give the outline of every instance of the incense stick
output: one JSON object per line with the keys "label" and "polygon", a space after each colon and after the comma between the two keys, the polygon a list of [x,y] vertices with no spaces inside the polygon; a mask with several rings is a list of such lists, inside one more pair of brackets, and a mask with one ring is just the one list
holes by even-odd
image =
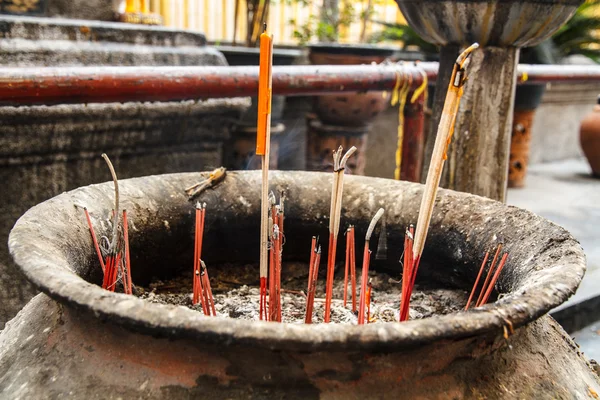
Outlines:
{"label": "incense stick", "polygon": [[127,284],[125,290],[125,294],[132,294],[131,266],[130,259],[129,237],[128,234],[128,224],[127,211],[123,209],[123,232],[124,242],[125,262],[126,278]]}
{"label": "incense stick", "polygon": [[466,70],[469,63],[469,55],[480,46],[476,42],[459,55],[454,66],[440,120],[422,199],[420,206],[419,215],[416,227],[412,252],[412,258],[408,269],[411,271],[411,280],[408,289],[409,293],[402,296],[406,300],[404,309],[407,314],[409,307],[410,295],[413,287],[431,220],[437,192],[446,156],[447,147],[450,143],[461,97],[463,93],[464,85],[467,79]]}
{"label": "incense stick", "polygon": [[[467,302],[465,307],[465,311],[468,310],[474,295],[476,292],[477,287],[480,279],[487,263],[487,261],[489,257],[489,252],[488,250],[485,254],[485,255],[478,274]],[[481,288],[483,292],[483,289],[485,286]]]}
{"label": "incense stick", "polygon": [[364,324],[366,300],[366,294],[368,282],[368,276],[370,260],[370,254],[369,243],[373,232],[378,221],[384,213],[384,209],[380,208],[374,216],[371,221],[366,233],[365,238],[365,242],[363,256],[363,262],[361,286],[359,304],[358,324]]}
{"label": "incense stick", "polygon": [[262,171],[261,202],[260,258],[260,273],[261,301],[266,305],[266,283],[268,271],[268,249],[269,245],[268,240],[269,231],[268,222],[269,215],[268,198],[268,180],[270,153],[271,102],[272,82],[272,53],[273,43],[272,36],[266,33],[266,24],[264,24],[264,30],[260,37],[260,56],[259,79],[258,104],[257,131],[257,138],[256,155],[261,156]]}
{"label": "incense stick", "polygon": [[500,243],[497,247],[497,249],[489,269],[485,280],[482,287],[482,290],[475,304],[476,307],[479,307],[483,298],[486,289],[490,280],[493,276],[494,270],[496,266],[497,261],[502,248],[502,243]]}
{"label": "incense stick", "polygon": [[508,253],[505,253],[502,258],[498,267],[494,275],[494,276],[490,282],[486,292],[481,302],[478,306],[481,306],[487,303],[488,300],[491,293],[492,292],[496,282],[498,279],[505,265],[508,255]]}
{"label": "incense stick", "polygon": [[105,273],[106,268],[96,235],[94,231],[89,212],[88,211],[86,207],[84,207],[84,211],[90,232],[92,239],[92,241],[98,257],[103,273]]}
{"label": "incense stick", "polygon": [[311,267],[311,277],[310,286],[309,290],[307,294],[307,303],[306,310],[305,323],[309,324],[312,323],[312,314],[314,305],[316,285],[321,256],[321,247],[319,246],[316,254],[314,258],[314,263]]}
{"label": "incense stick", "polygon": [[326,299],[324,319],[326,323],[330,322],[331,301],[332,297],[337,241],[340,223],[343,188],[344,169],[349,158],[357,149],[354,145],[341,157],[343,149],[341,146],[333,153],[334,167],[334,178],[332,184],[332,195],[330,209],[330,217],[329,230],[330,234],[329,241],[327,270],[326,291]]}

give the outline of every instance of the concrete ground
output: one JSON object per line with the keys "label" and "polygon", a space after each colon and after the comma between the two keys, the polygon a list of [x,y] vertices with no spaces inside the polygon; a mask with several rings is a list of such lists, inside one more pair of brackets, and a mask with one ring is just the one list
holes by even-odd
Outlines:
{"label": "concrete ground", "polygon": [[[577,312],[586,307],[580,307],[584,301],[589,305],[591,299],[600,298],[600,179],[590,177],[590,168],[585,159],[571,159],[573,160],[558,161],[530,166],[525,188],[509,189],[507,204],[527,209],[564,227],[581,243],[587,257],[587,272],[577,292],[571,299],[556,310],[565,315]],[[571,333],[589,358],[600,359],[600,319],[598,321]],[[600,310],[595,309],[594,314],[600,315]]]}

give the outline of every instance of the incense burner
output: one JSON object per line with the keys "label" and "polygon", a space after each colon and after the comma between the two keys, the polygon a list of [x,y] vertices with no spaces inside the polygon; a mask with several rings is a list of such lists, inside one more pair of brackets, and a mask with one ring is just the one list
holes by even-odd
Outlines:
{"label": "incense burner", "polygon": [[478,41],[482,46],[519,47],[531,47],[548,38],[573,15],[582,0],[529,0],[524,1],[516,0],[396,0],[401,11],[409,23],[421,37],[432,43],[443,45],[453,43],[465,45]]}
{"label": "incense burner", "polygon": [[[149,303],[133,296],[109,292],[100,288],[101,274],[82,212],[73,205],[86,205],[93,215],[109,214],[113,203],[113,185],[108,183],[81,188],[55,197],[29,210],[16,224],[9,239],[10,252],[27,277],[43,292],[31,301],[0,335],[0,393],[12,397],[34,398],[71,395],[76,397],[213,398],[251,397],[334,398],[405,397],[435,398],[574,397],[600,391],[600,381],[571,340],[551,318],[542,316],[574,293],[585,271],[585,260],[581,247],[564,229],[529,212],[472,195],[441,189],[416,284],[428,284],[440,287],[470,289],[477,275],[483,253],[501,238],[511,258],[497,284],[501,296],[494,302],[469,311],[400,323],[394,322],[362,325],[324,324],[313,325],[247,321],[208,316],[184,307]],[[194,209],[182,190],[209,174],[192,173],[144,177],[120,182],[122,203],[131,217],[130,232],[133,283],[142,284],[154,277],[191,274]],[[221,184],[203,193],[199,200],[208,203],[203,257],[214,272],[224,262],[234,265],[258,261],[260,172],[230,172]],[[388,260],[371,266],[399,277],[404,227],[416,221],[423,185],[349,175],[345,181],[342,224],[352,223],[363,234],[374,212],[380,207],[386,209]],[[327,236],[331,173],[275,172],[270,181],[270,188],[287,192],[285,261],[307,259],[312,235]]]}
{"label": "incense burner", "polygon": [[[472,55],[469,70],[469,76],[454,127],[456,133],[448,150],[448,166],[442,176],[441,186],[455,190],[476,194],[505,202],[507,188],[517,66],[520,47],[533,46],[548,38],[573,15],[582,0],[395,0],[408,23],[423,39],[441,46],[439,72],[435,88],[446,88],[460,47],[479,42],[481,48]],[[445,90],[436,90],[430,126],[436,129],[439,124],[445,97]],[[423,166],[429,165],[429,158],[433,149],[433,140],[427,140]],[[435,138],[435,132],[431,132],[428,138]]]}

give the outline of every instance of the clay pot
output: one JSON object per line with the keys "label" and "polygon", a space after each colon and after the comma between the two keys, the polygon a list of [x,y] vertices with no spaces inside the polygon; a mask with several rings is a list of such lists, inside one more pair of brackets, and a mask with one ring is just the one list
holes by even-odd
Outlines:
{"label": "clay pot", "polygon": [[588,161],[592,170],[592,175],[600,178],[600,96],[598,97],[598,103],[590,114],[581,122],[580,129],[580,142],[582,150]]}
{"label": "clay pot", "polygon": [[[103,222],[100,234],[108,234],[113,197],[112,182],[67,192],[29,210],[15,225],[9,239],[10,252],[19,268],[45,295],[38,295],[0,334],[0,392],[7,398],[43,398],[48,397],[105,398],[112,397],[166,399],[213,398],[505,398],[507,392],[516,398],[574,398],[583,393],[600,392],[600,383],[565,332],[549,318],[535,320],[566,300],[576,290],[585,270],[585,257],[579,244],[564,229],[529,212],[477,196],[440,189],[417,281],[419,285],[469,290],[477,276],[483,253],[495,244],[495,235],[501,233],[510,258],[496,286],[502,297],[482,307],[424,319],[359,326],[343,324],[295,324],[240,320],[230,317],[206,317],[186,307],[152,303],[130,296],[100,289],[101,273],[82,211],[72,204],[84,205]],[[138,284],[188,273],[193,256],[193,206],[182,189],[206,177],[208,173],[187,173],[121,180],[121,206],[129,211],[133,228],[130,232],[133,282]],[[255,262],[258,258],[261,171],[229,172],[224,181],[197,199],[208,203],[203,257],[213,270],[226,272],[235,263]],[[423,185],[384,179],[349,176],[345,179],[343,221],[356,225],[357,232],[364,232],[378,207],[387,209],[387,260],[378,267],[399,276],[404,227],[416,221]],[[331,173],[273,171],[269,184],[274,191],[285,190],[287,194],[285,260],[306,260],[312,234],[326,237],[330,201]],[[343,254],[343,240],[339,240],[338,254]]]}
{"label": "clay pot", "polygon": [[511,144],[509,162],[509,171],[508,186],[512,188],[524,187],[526,176],[529,157],[531,138],[531,132],[535,110],[514,110],[513,127],[511,138]]}
{"label": "clay pot", "polygon": [[[389,101],[389,95],[384,95],[384,92],[375,92],[371,91],[366,93],[325,95],[316,97],[314,111],[323,123],[341,126],[366,126],[380,113],[387,108]],[[354,65],[380,63],[393,55],[395,50],[373,46],[365,46],[322,44],[310,46],[309,59],[313,65]]]}
{"label": "clay pot", "polygon": [[[233,128],[231,135],[224,150],[225,166],[231,170],[244,170],[261,169],[261,158],[255,155],[256,147],[256,135],[257,130],[256,126],[250,127],[242,125],[238,125]],[[271,133],[270,156],[269,168],[273,170],[278,169],[279,165],[278,160],[281,137],[286,127],[281,123],[276,123],[271,126]]]}

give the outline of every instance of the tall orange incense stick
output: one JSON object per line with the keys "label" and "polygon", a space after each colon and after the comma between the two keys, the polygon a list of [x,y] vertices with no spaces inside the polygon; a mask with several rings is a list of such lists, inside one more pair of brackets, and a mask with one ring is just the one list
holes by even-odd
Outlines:
{"label": "tall orange incense stick", "polygon": [[269,227],[268,220],[269,216],[268,187],[269,158],[270,154],[271,101],[272,83],[272,45],[273,47],[272,35],[266,34],[266,24],[264,24],[264,31],[260,36],[260,56],[259,79],[258,102],[257,135],[256,155],[261,156],[262,166],[261,220],[260,243],[260,300],[261,304],[266,304],[266,288],[268,268],[268,231]]}

